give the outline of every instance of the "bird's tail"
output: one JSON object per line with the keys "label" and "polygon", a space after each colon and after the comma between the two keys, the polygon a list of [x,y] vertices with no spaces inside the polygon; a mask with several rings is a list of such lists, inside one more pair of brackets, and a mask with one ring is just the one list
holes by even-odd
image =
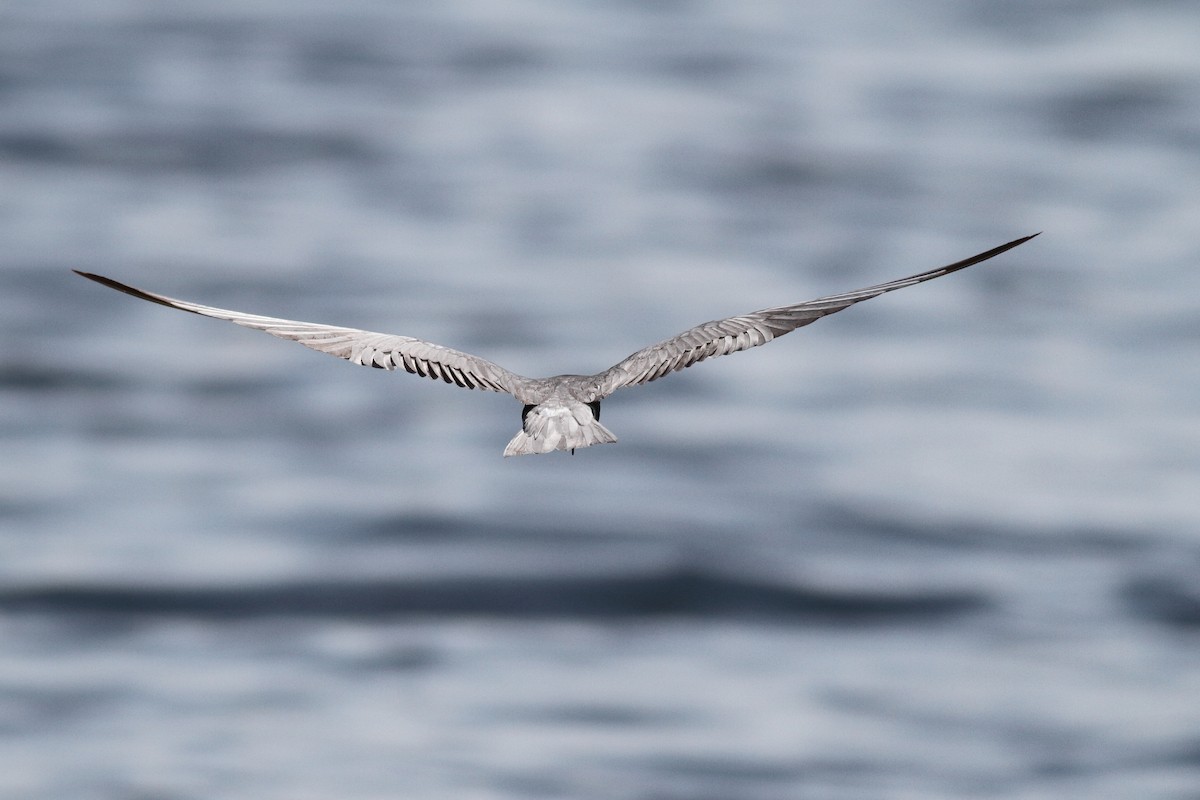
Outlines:
{"label": "bird's tail", "polygon": [[571,403],[536,405],[524,414],[522,430],[510,441],[504,451],[504,456],[539,454],[587,447],[596,444],[615,443],[618,438],[598,421],[598,404]]}

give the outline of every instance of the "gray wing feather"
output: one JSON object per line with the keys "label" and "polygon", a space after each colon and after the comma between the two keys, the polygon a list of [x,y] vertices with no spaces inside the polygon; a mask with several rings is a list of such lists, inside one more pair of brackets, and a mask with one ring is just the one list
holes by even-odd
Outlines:
{"label": "gray wing feather", "polygon": [[793,305],[777,307],[701,324],[671,338],[635,352],[596,377],[600,396],[604,397],[621,388],[646,383],[709,358],[734,353],[764,344],[824,317],[876,296],[943,276],[992,258],[1037,236],[1032,234],[955,263],[904,278],[866,288],[816,299]]}
{"label": "gray wing feather", "polygon": [[482,358],[416,338],[378,333],[356,329],[249,314],[192,303],[140,290],[100,275],[74,270],[79,275],[141,299],[192,313],[228,321],[241,326],[265,332],[280,338],[298,342],[311,349],[330,354],[357,364],[390,370],[400,368],[414,374],[468,388],[516,394],[526,379]]}

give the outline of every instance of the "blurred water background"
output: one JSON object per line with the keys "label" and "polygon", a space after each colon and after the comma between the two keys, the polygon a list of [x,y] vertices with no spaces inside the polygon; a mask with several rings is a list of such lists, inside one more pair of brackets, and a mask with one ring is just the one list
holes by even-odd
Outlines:
{"label": "blurred water background", "polygon": [[[1200,11],[1195,3],[685,0],[646,2],[287,0],[7,0],[0,18],[0,797],[29,799],[686,798],[1198,798],[1200,791]],[[841,291],[924,270],[1040,229],[1042,238],[967,272],[869,302],[775,343],[608,399],[603,417],[621,443],[556,457],[501,459],[521,411],[513,399],[361,368],[250,331],[137,302],[73,276],[79,267],[185,299],[246,311],[418,336],[482,354],[524,375],[591,372],[700,321]]]}

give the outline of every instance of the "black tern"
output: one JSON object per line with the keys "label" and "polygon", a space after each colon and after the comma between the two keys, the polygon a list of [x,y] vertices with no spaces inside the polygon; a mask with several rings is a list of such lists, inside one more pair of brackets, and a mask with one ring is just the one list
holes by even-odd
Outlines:
{"label": "black tern", "polygon": [[519,376],[483,358],[416,338],[250,314],[211,307],[148,292],[97,274],[73,270],[83,277],[150,302],[252,328],[361,365],[390,370],[402,368],[408,372],[462,387],[508,393],[523,404],[521,429],[505,448],[504,456],[549,453],[617,442],[616,436],[599,422],[601,400],[622,388],[644,384],[704,360],[756,347],[867,299],[953,273],[992,258],[1036,237],[1034,233],[949,265],[871,287],[703,323],[666,340],[637,351],[603,372],[592,375],[560,375],[543,379]]}

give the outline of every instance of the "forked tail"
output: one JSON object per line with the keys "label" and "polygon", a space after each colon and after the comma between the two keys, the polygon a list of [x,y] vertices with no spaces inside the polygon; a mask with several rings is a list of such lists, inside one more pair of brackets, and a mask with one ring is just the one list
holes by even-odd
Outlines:
{"label": "forked tail", "polygon": [[538,454],[582,448],[597,444],[615,443],[618,439],[598,421],[599,403],[586,404],[578,402],[546,404],[527,407],[523,416],[523,429],[510,441],[504,451],[504,456]]}

